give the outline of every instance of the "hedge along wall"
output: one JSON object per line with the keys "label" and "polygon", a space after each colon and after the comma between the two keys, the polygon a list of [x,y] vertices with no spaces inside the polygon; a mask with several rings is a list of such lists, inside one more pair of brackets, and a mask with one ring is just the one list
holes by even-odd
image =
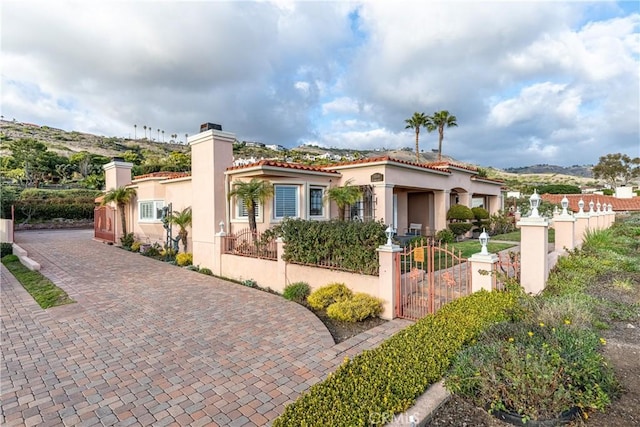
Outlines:
{"label": "hedge along wall", "polygon": [[332,263],[346,270],[371,275],[378,275],[379,267],[377,248],[386,242],[385,230],[386,226],[379,222],[340,221],[336,220],[328,221],[314,221],[298,219],[287,219],[276,228],[276,233],[282,237],[285,243],[284,260],[288,262],[311,265]]}
{"label": "hedge along wall", "polygon": [[491,324],[510,319],[510,313],[517,303],[517,294],[509,292],[493,292],[481,291],[448,303],[434,315],[430,315],[394,335],[375,349],[363,352],[352,360],[347,360],[324,381],[313,386],[293,403],[286,407],[284,413],[273,422],[274,427],[293,426],[297,427],[337,425],[346,426],[364,426],[373,425],[409,408],[428,387],[442,378],[456,354],[481,331]]}
{"label": "hedge along wall", "polygon": [[51,190],[30,188],[21,191],[17,199],[13,201],[15,208],[16,221],[23,221],[30,218],[32,220],[49,220],[57,218],[72,219],[93,219],[95,200],[102,192],[94,190],[79,189],[63,190]]}

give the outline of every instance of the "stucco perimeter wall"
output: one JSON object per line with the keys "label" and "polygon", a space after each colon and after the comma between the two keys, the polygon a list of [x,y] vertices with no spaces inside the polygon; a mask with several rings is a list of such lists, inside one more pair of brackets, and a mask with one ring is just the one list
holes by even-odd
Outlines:
{"label": "stucco perimeter wall", "polygon": [[379,277],[326,269],[293,264],[286,264],[286,280],[287,284],[298,282],[307,282],[313,290],[331,283],[343,283],[354,292],[363,292],[378,297]]}
{"label": "stucco perimeter wall", "polygon": [[13,224],[13,220],[9,219],[0,219],[0,242],[7,243],[14,243],[13,228],[14,228]]}
{"label": "stucco perimeter wall", "polygon": [[259,287],[269,287],[281,293],[284,290],[285,284],[278,280],[278,262],[276,261],[226,254],[221,254],[221,276],[228,278],[242,281],[243,280],[252,279],[256,281]]}

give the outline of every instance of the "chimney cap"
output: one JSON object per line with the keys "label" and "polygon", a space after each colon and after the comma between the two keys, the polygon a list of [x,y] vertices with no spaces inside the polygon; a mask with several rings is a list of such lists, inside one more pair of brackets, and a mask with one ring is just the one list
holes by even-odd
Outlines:
{"label": "chimney cap", "polygon": [[216,124],[208,122],[206,123],[201,124],[200,128],[200,132],[204,132],[208,130],[215,130],[222,131],[222,127],[220,124]]}

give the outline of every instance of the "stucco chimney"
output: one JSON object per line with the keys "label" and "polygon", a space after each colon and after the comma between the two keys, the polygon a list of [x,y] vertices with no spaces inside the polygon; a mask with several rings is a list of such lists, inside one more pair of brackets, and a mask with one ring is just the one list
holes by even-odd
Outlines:
{"label": "stucco chimney", "polygon": [[105,173],[105,188],[107,191],[113,189],[127,185],[132,182],[132,170],[133,164],[125,161],[121,158],[116,157],[110,162],[102,166]]}
{"label": "stucco chimney", "polygon": [[191,136],[187,139],[191,147],[192,161],[192,207],[193,217],[192,221],[193,257],[193,264],[211,268],[213,261],[214,238],[219,226],[220,221],[226,221],[226,206],[225,169],[233,165],[233,144],[236,139],[234,134],[215,129],[208,129],[196,135]]}

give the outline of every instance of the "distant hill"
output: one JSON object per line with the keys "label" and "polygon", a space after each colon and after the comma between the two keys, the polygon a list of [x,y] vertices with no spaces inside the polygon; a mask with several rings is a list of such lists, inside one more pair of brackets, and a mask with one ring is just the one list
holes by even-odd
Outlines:
{"label": "distant hill", "polygon": [[568,175],[587,178],[592,178],[592,165],[575,165],[567,167],[544,164],[521,167],[513,167],[504,169],[505,172],[519,174],[557,174]]}

